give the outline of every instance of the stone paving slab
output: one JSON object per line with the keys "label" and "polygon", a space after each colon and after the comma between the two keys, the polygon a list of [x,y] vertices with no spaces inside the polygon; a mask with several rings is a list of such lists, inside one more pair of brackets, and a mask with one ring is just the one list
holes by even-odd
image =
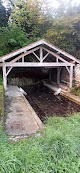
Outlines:
{"label": "stone paving slab", "polygon": [[23,95],[19,90],[20,89],[16,86],[8,86],[8,90],[5,95],[6,95],[5,98],[5,107],[6,121],[5,123],[6,127],[6,131],[8,135],[12,136],[23,135],[27,135],[29,136],[35,134],[38,130],[43,129],[44,125],[43,124],[33,109],[29,103]]}

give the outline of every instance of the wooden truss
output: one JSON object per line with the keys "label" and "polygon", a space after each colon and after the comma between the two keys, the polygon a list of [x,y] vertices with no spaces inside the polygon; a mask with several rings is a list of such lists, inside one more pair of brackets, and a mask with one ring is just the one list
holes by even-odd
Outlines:
{"label": "wooden truss", "polygon": [[[24,51],[23,53],[16,57],[12,60],[8,59],[11,61],[7,62],[8,61],[4,60],[3,61],[0,65],[1,66],[3,66],[3,77],[4,89],[7,90],[7,77],[10,72],[11,71],[13,67],[40,67],[55,68],[56,66],[57,70],[57,81],[59,85],[60,81],[60,75],[61,67],[64,67],[62,66],[66,67],[67,70],[70,76],[70,88],[72,87],[73,71],[74,62],[73,61],[71,62],[66,61],[65,59],[60,56],[59,52],[55,53],[53,51],[49,50],[46,48],[42,46],[38,46],[35,48],[30,49],[32,50]],[[34,55],[37,61],[38,62],[25,62],[25,56],[29,55],[30,54],[32,53]],[[53,57],[53,61],[51,62],[45,62],[45,61],[48,57],[50,54]],[[39,50],[39,55],[36,54],[36,51]],[[43,54],[44,50],[46,53],[46,54],[44,57]],[[54,61],[54,56],[56,59],[55,63]]]}

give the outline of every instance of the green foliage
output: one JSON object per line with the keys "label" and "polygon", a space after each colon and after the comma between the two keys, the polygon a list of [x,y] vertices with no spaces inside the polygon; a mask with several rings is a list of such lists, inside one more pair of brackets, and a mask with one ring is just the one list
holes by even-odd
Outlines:
{"label": "green foliage", "polygon": [[77,47],[77,42],[78,40],[78,45],[80,45],[80,32],[78,28],[75,26],[77,26],[79,21],[80,21],[80,14],[79,14],[66,18],[62,18],[55,20],[55,22],[53,24],[52,28],[47,31],[45,37],[48,40],[62,49],[71,54],[75,56]]}
{"label": "green foliage", "polygon": [[52,27],[51,19],[53,18],[49,18],[51,17],[45,15],[42,11],[41,6],[41,2],[30,0],[25,3],[24,0],[20,1],[14,1],[14,7],[11,15],[9,21],[11,21],[17,25],[18,26],[22,28],[28,35],[28,37],[37,37],[35,36],[40,37],[44,35],[42,34],[44,34],[46,30],[50,28],[51,25]]}
{"label": "green foliage", "polygon": [[18,49],[22,47],[27,45],[35,40],[39,39],[37,38],[33,38],[29,39],[27,36],[27,34],[19,27],[15,25],[12,25],[12,23],[9,27],[3,28],[1,29],[0,36],[0,56],[4,55],[10,52]]}
{"label": "green foliage", "polygon": [[73,94],[80,97],[80,86],[75,86],[71,91]]}
{"label": "green foliage", "polygon": [[57,173],[64,173],[62,172],[71,173],[79,173],[80,171],[80,115],[76,115],[65,119],[58,117],[49,118],[48,122],[47,122],[45,130],[42,132],[42,136],[38,137],[33,137],[29,139],[25,139],[16,143],[12,142],[9,141],[7,136],[5,135],[4,130],[2,126],[0,126],[0,172],[3,173],[7,172],[12,173],[29,173],[52,173],[50,172]]}
{"label": "green foliage", "polygon": [[[11,7],[7,7],[10,9],[8,9],[11,13],[10,18],[9,16],[8,26],[4,28],[3,26],[5,26],[7,21],[5,8],[3,7],[1,3],[0,4],[0,17],[1,15],[0,22],[0,27],[1,25],[0,32],[0,56],[4,55],[8,53],[26,45],[40,39],[44,37],[51,42],[62,49],[75,56],[78,54],[76,54],[80,49],[80,6],[76,6],[76,4],[72,6],[72,0],[70,2],[69,0],[65,1],[61,0],[57,0],[59,4],[58,8],[55,8],[55,3],[51,5],[51,1],[49,0],[43,1],[45,0],[35,0],[37,1],[31,0],[20,0],[22,1],[16,0],[10,0],[9,4],[13,5],[12,6],[12,10],[11,12]],[[5,23],[4,21],[5,18]]]}
{"label": "green foliage", "polygon": [[0,77],[0,85],[2,85],[3,81],[1,74]]}
{"label": "green foliage", "polygon": [[11,38],[12,39],[9,39],[8,43],[10,46],[11,47],[16,47],[17,45],[17,43],[15,39]]}

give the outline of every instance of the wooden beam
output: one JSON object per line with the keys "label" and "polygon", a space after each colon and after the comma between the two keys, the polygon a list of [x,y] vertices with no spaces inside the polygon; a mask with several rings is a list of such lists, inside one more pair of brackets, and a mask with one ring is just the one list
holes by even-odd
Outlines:
{"label": "wooden beam", "polygon": [[24,62],[24,55],[22,58],[22,62]]}
{"label": "wooden beam", "polygon": [[35,53],[34,51],[33,53],[38,60],[40,61],[40,59]]}
{"label": "wooden beam", "polygon": [[43,61],[43,50],[41,46],[40,48],[40,63],[44,62]]}
{"label": "wooden beam", "polygon": [[58,57],[56,57],[56,62],[58,62]]}
{"label": "wooden beam", "polygon": [[43,58],[43,61],[46,59],[49,54],[48,52]]}
{"label": "wooden beam", "polygon": [[[71,64],[70,63],[58,62],[59,63],[55,62],[51,62],[53,63],[49,62],[44,63],[46,62],[39,63],[41,62],[27,62],[21,63],[23,62],[18,62],[11,64],[10,62],[6,62],[5,65],[7,67],[52,67],[56,66],[54,67],[61,66],[71,66]],[[73,66],[74,66],[74,65],[73,64]]]}
{"label": "wooden beam", "polygon": [[70,88],[72,88],[73,76],[73,66],[70,66]]}
{"label": "wooden beam", "polygon": [[7,81],[6,70],[5,61],[3,64],[3,81],[4,89],[6,92],[7,88]]}
{"label": "wooden beam", "polygon": [[31,53],[32,53],[40,48],[41,47],[37,47],[33,49],[22,54],[11,61],[10,62],[12,65],[14,63],[25,56]]}
{"label": "wooden beam", "polygon": [[12,69],[14,67],[10,67],[7,72],[6,75],[7,77],[8,75]]}

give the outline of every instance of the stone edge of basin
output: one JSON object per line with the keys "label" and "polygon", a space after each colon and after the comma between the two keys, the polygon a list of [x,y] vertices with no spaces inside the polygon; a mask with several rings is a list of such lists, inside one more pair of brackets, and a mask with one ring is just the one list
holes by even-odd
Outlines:
{"label": "stone edge of basin", "polygon": [[69,92],[62,92],[59,94],[65,97],[71,101],[72,101],[77,104],[80,105],[80,98],[79,97],[74,95]]}
{"label": "stone edge of basin", "polygon": [[38,125],[40,129],[43,129],[44,127],[44,125],[34,110],[28,101],[23,94],[24,101],[27,102],[28,106],[28,107],[34,118]]}

